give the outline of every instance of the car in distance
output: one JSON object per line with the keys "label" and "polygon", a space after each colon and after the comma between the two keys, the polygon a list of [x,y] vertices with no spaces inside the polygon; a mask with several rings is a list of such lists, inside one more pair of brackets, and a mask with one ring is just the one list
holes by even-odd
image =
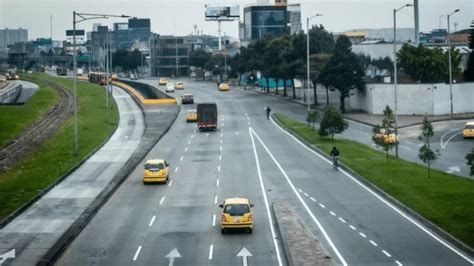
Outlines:
{"label": "car in distance", "polygon": [[463,130],[463,136],[465,139],[468,138],[474,138],[474,121],[469,121],[471,122],[466,122],[465,126]]}
{"label": "car in distance", "polygon": [[388,133],[387,130],[385,128],[381,128],[374,136],[375,139],[379,139],[384,141],[386,143],[394,144],[399,142],[399,138],[396,134],[395,129],[391,128],[388,129]]}
{"label": "car in distance", "polygon": [[16,70],[9,70],[6,74],[6,76],[5,74],[7,80],[17,80],[19,79],[19,75],[17,74]]}
{"label": "car in distance", "polygon": [[186,122],[196,122],[197,120],[197,111],[195,110],[188,110],[186,114]]}
{"label": "car in distance", "polygon": [[194,96],[191,94],[185,94],[181,96],[181,103],[184,104],[193,104],[194,102]]}
{"label": "car in distance", "polygon": [[184,88],[184,83],[182,82],[176,82],[175,89],[178,90],[183,90]]}
{"label": "car in distance", "polygon": [[165,78],[161,78],[159,81],[159,86],[166,86],[168,82],[169,81]]}
{"label": "car in distance", "polygon": [[143,182],[144,184],[157,182],[160,183],[166,183],[169,179],[169,164],[165,161],[162,159],[153,159],[147,161],[144,166],[143,178]]}
{"label": "car in distance", "polygon": [[166,86],[165,92],[174,92],[175,90],[174,84],[172,83],[167,83]]}
{"label": "car in distance", "polygon": [[248,199],[244,198],[231,198],[225,200],[223,204],[218,206],[222,208],[221,219],[221,233],[225,234],[228,229],[242,229],[247,230],[247,232],[251,234],[253,230],[253,223],[254,217],[251,209],[253,205]]}
{"label": "car in distance", "polygon": [[221,91],[229,91],[230,88],[228,84],[226,83],[220,83],[218,87],[218,90]]}

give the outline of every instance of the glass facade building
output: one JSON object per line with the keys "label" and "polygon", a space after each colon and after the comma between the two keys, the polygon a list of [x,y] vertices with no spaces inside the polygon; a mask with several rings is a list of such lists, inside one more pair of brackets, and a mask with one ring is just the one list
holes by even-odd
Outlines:
{"label": "glass facade building", "polygon": [[191,44],[187,42],[186,37],[172,36],[161,36],[156,34],[150,38],[151,66],[151,75],[159,77],[169,77],[173,76],[177,77],[184,76],[188,76],[189,72],[189,67],[188,62],[190,53],[192,48]]}
{"label": "glass facade building", "polygon": [[250,6],[244,8],[244,18],[243,27],[241,39],[248,40],[253,40],[258,39],[268,34],[270,34],[274,36],[278,36],[289,32],[288,25],[287,9],[286,6]]}

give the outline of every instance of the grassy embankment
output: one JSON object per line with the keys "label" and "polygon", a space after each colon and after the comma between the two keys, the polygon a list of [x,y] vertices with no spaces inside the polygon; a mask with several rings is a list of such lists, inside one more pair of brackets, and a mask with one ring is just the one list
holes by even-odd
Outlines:
{"label": "grassy embankment", "polygon": [[[107,137],[111,135],[118,122],[118,111],[115,105],[109,112],[109,123],[105,123],[105,90],[98,85],[85,82],[78,82],[78,134],[79,152],[77,156],[73,155],[73,117],[68,118],[55,135],[48,140],[37,150],[18,162],[10,169],[0,174],[0,221],[8,215],[34,197],[64,174],[103,142]],[[23,74],[22,78],[29,80],[39,85],[41,89],[23,106],[0,106],[0,144],[5,144],[7,140],[35,121],[59,100],[59,94],[47,84],[47,80],[59,84],[72,91],[72,79],[58,78],[41,73],[37,73],[29,75]]]}
{"label": "grassy embankment", "polygon": [[320,138],[316,131],[299,121],[287,117],[281,114],[276,114],[275,118],[279,121],[288,129],[323,151],[328,154],[333,146],[337,146],[343,156],[341,158],[342,163],[421,215],[468,245],[474,248],[474,181],[469,179],[432,169],[432,177],[428,180],[426,166],[400,159],[390,156],[387,164],[384,152],[374,150],[366,145],[345,139],[337,138],[333,141],[327,138]]}

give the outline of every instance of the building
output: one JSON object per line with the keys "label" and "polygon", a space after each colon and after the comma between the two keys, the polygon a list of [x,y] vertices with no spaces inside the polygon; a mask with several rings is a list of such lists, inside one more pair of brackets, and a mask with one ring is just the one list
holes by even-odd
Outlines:
{"label": "building", "polygon": [[20,28],[18,29],[10,29],[6,28],[4,29],[0,29],[0,50],[6,50],[8,46],[18,42],[24,42],[28,41],[28,31],[29,30]]}
{"label": "building", "polygon": [[445,29],[434,29],[430,32],[426,33],[421,32],[420,35],[420,42],[423,43],[442,43],[446,42],[447,32],[447,30]]}
{"label": "building", "polygon": [[172,76],[179,77],[189,75],[189,66],[188,62],[190,53],[192,49],[192,45],[187,42],[187,36],[161,36],[155,33],[150,39],[151,75],[161,77],[165,76],[168,77]]}
{"label": "building", "polygon": [[[393,28],[380,28],[378,29],[356,29],[345,31],[344,34],[348,36],[352,36],[356,42],[353,43],[359,43],[365,35],[365,40],[381,40],[387,42],[393,42]],[[397,42],[411,42],[414,38],[414,28],[397,28]]]}
{"label": "building", "polygon": [[287,14],[288,18],[287,20],[289,24],[290,30],[290,34],[294,34],[302,31],[301,9],[301,8],[300,4],[289,4],[291,5],[287,5]]}
{"label": "building", "polygon": [[250,6],[244,8],[244,20],[242,24],[243,29],[241,32],[244,34],[240,36],[241,42],[249,41],[258,39],[268,34],[275,36],[278,36],[289,32],[288,26],[287,7],[285,6],[275,6],[268,5],[264,6]]}

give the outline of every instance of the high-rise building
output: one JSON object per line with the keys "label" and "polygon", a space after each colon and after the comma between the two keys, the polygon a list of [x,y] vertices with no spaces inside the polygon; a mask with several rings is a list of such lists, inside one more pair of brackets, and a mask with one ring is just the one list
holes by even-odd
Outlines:
{"label": "high-rise building", "polygon": [[20,42],[24,42],[28,41],[28,31],[29,30],[20,28],[18,29],[10,29],[6,28],[4,29],[0,29],[0,49],[5,49],[10,45]]}
{"label": "high-rise building", "polygon": [[155,34],[150,39],[151,75],[160,77],[165,76],[167,77],[172,76],[180,77],[181,76],[188,76],[189,72],[189,66],[188,62],[190,53],[192,48],[191,44],[187,42],[187,38],[184,36],[162,36]]}

